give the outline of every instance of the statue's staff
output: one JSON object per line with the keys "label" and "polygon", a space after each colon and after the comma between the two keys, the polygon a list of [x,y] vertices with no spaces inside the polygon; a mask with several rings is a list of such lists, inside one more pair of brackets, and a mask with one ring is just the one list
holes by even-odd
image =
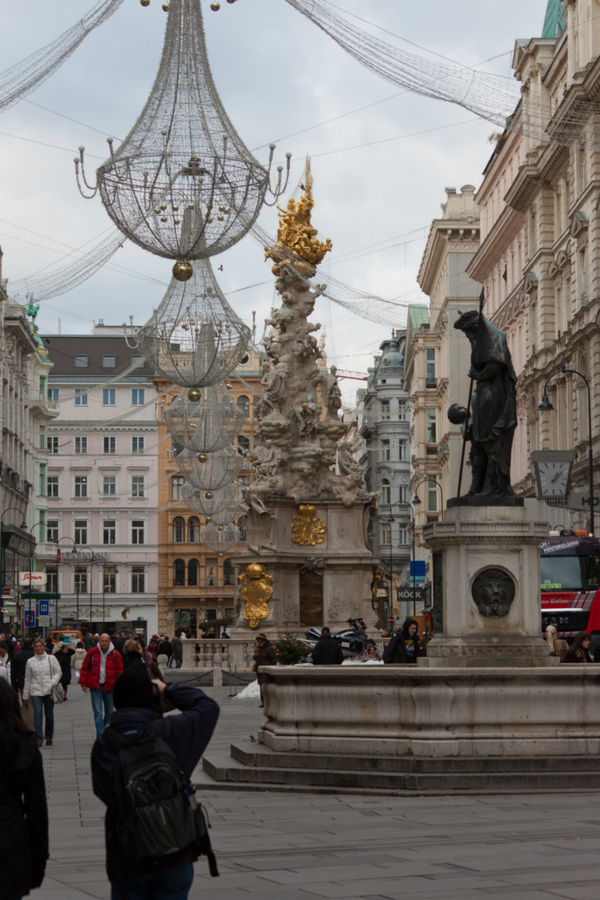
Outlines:
{"label": "statue's staff", "polygon": [[[474,383],[474,379],[471,375],[466,412],[466,417],[463,430],[463,438],[459,471],[459,475],[457,497],[461,496],[462,477],[463,473],[465,452],[471,407],[472,397]],[[482,312],[485,301],[485,293],[483,287],[480,294],[477,327],[481,324]]]}

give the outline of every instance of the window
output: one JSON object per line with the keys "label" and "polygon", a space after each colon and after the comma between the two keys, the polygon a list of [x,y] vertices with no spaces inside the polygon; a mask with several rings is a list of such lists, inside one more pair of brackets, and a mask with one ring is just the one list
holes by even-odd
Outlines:
{"label": "window", "polygon": [[380,540],[381,544],[391,544],[391,524],[387,523],[381,523],[380,528]]}
{"label": "window", "polygon": [[133,566],[131,570],[131,593],[145,593],[145,570],[143,566]]}
{"label": "window", "polygon": [[144,436],[133,436],[131,440],[131,452],[134,454],[144,454]]}
{"label": "window", "polygon": [[48,519],[46,525],[46,542],[51,543],[57,543],[59,539],[59,521],[54,519]]}
{"label": "window", "polygon": [[104,388],[102,393],[103,397],[103,405],[108,406],[114,406],[116,402],[116,388]]}
{"label": "window", "polygon": [[408,441],[404,440],[399,440],[398,445],[398,457],[399,461],[408,461]]}
{"label": "window", "polygon": [[239,410],[248,418],[250,406],[249,399],[246,395],[242,395],[237,398],[236,404]]}
{"label": "window", "polygon": [[215,558],[206,558],[206,586],[216,586],[218,583],[218,560]]}
{"label": "window", "polygon": [[47,498],[59,498],[59,475],[48,475],[46,484],[47,488]]}
{"label": "window", "polygon": [[77,593],[78,597],[80,593],[87,593],[88,589],[88,576],[87,567],[83,566],[76,566],[74,569],[74,591]]}
{"label": "window", "polygon": [[426,387],[436,387],[437,383],[436,376],[436,352],[435,348],[426,348]]}
{"label": "window", "polygon": [[382,482],[381,503],[384,505],[389,505],[391,502],[391,487],[390,483],[388,479],[383,479]]}
{"label": "window", "polygon": [[48,401],[53,404],[59,404],[59,399],[60,393],[59,388],[48,388]]}
{"label": "window", "polygon": [[249,485],[249,480],[250,480],[248,475],[239,475],[237,481],[237,499],[243,500],[244,492]]}
{"label": "window", "polygon": [[173,586],[183,586],[185,583],[185,563],[183,559],[175,559],[173,565]]}
{"label": "window", "polygon": [[88,496],[87,489],[87,476],[74,476],[74,494],[75,498],[85,498]]}
{"label": "window", "polygon": [[230,559],[225,559],[223,565],[224,585],[235,585],[235,575],[234,568],[233,564]]}
{"label": "window", "polygon": [[58,566],[54,565],[48,565],[45,567],[46,581],[46,586],[45,590],[49,593],[58,593]]}
{"label": "window", "polygon": [[171,455],[174,457],[184,449],[182,444],[173,437],[171,444]]}
{"label": "window", "polygon": [[86,520],[74,520],[74,540],[75,544],[87,544],[88,540],[88,524]]}
{"label": "window", "polygon": [[143,498],[145,495],[145,476],[141,475],[132,475],[131,478],[131,496],[134,498]]}
{"label": "window", "polygon": [[194,559],[190,559],[188,563],[188,586],[198,586],[198,572],[199,570],[198,561]]}
{"label": "window", "polygon": [[88,406],[88,395],[87,390],[81,389],[75,389],[74,394],[74,401],[76,406]]}
{"label": "window", "polygon": [[398,406],[398,420],[406,420],[407,416],[407,405],[405,401],[399,401]]}
{"label": "window", "polygon": [[102,367],[107,368],[112,368],[116,367],[116,357],[113,355],[103,355],[102,360]]}
{"label": "window", "polygon": [[103,525],[102,534],[103,532],[103,545],[114,545],[116,542],[116,520],[104,520]]}
{"label": "window", "polygon": [[115,566],[103,566],[103,593],[107,593],[112,594],[116,593],[117,585],[117,571]]}
{"label": "window", "polygon": [[171,499],[178,500],[183,499],[184,476],[173,476],[172,480]]}
{"label": "window", "polygon": [[437,412],[436,408],[427,407],[426,410],[426,442],[429,444],[435,444],[437,441]]}
{"label": "window", "polygon": [[75,454],[87,454],[87,436],[75,436]]}
{"label": "window", "polygon": [[237,451],[240,456],[245,457],[248,455],[250,448],[250,441],[248,437],[244,435],[239,435],[237,439]]}
{"label": "window", "polygon": [[47,440],[47,450],[52,454],[59,454],[59,440],[58,436],[48,436],[46,440]]}
{"label": "window", "polygon": [[409,541],[408,538],[408,531],[406,526],[400,526],[398,534],[398,545],[407,545]]}
{"label": "window", "polygon": [[185,522],[183,517],[178,516],[173,519],[173,543],[183,543],[185,540]]}
{"label": "window", "polygon": [[215,621],[217,618],[217,610],[213,608],[205,608],[205,621]]}
{"label": "window", "polygon": [[437,502],[437,490],[438,486],[437,481],[434,476],[428,476],[427,489],[427,508],[429,512],[437,512],[438,507]]}
{"label": "window", "polygon": [[138,367],[142,365],[143,365],[143,357],[141,356],[131,356],[130,361],[131,367],[137,368]]}
{"label": "window", "polygon": [[193,543],[199,543],[200,539],[200,526],[199,519],[193,515],[188,521],[188,542]]}
{"label": "window", "polygon": [[390,420],[390,399],[386,399],[381,401],[381,420]]}
{"label": "window", "polygon": [[145,401],[145,389],[132,389],[131,394],[131,402],[133,406],[143,406]]}
{"label": "window", "polygon": [[103,475],[103,489],[102,493],[104,497],[112,496],[116,496],[116,475]]}
{"label": "window", "polygon": [[74,361],[74,367],[79,368],[88,368],[88,356],[83,354],[75,354]]}
{"label": "window", "polygon": [[133,520],[131,524],[131,530],[132,538],[131,543],[140,545],[145,543],[145,538],[144,534],[145,524],[143,520]]}
{"label": "window", "polygon": [[106,435],[103,439],[103,450],[104,454],[116,454],[116,437],[112,436],[108,437]]}
{"label": "window", "polygon": [[381,440],[380,453],[380,460],[385,461],[389,461],[391,457],[390,456],[390,440]]}

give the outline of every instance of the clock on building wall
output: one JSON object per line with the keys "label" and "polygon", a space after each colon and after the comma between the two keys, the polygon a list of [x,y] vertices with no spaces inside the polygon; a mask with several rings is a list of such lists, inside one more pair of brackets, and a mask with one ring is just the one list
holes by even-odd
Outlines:
{"label": "clock on building wall", "polygon": [[571,470],[574,455],[574,451],[532,451],[531,460],[536,483],[536,494],[538,499],[566,499],[569,491]]}

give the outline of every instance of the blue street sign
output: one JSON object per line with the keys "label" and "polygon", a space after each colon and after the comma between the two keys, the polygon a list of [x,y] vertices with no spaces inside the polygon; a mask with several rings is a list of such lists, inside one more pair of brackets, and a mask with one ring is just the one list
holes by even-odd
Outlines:
{"label": "blue street sign", "polygon": [[426,574],[426,564],[425,560],[410,560],[410,572],[411,578],[414,574],[415,578],[423,577],[424,578]]}
{"label": "blue street sign", "polygon": [[25,612],[24,623],[25,627],[35,627],[35,610],[26,610]]}
{"label": "blue street sign", "polygon": [[44,599],[39,601],[39,607],[38,614],[41,616],[49,616],[49,607],[50,605],[49,600]]}

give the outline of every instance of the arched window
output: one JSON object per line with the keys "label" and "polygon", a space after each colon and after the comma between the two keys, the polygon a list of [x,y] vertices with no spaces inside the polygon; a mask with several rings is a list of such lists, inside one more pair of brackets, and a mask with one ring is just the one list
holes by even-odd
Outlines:
{"label": "arched window", "polygon": [[381,501],[382,505],[390,505],[391,501],[391,487],[390,483],[388,479],[383,479],[382,484]]}
{"label": "arched window", "polygon": [[193,543],[199,543],[200,537],[200,528],[199,519],[194,516],[189,518],[188,523],[188,542]]}
{"label": "arched window", "polygon": [[185,585],[185,563],[183,559],[175,559],[173,565],[173,586],[181,586]]}
{"label": "arched window", "polygon": [[240,456],[245,457],[248,455],[250,448],[250,441],[248,437],[244,435],[239,435],[237,439],[237,451]]}
{"label": "arched window", "polygon": [[234,567],[230,559],[225,559],[223,564],[224,584],[227,585],[235,585],[234,571]]}
{"label": "arched window", "polygon": [[183,543],[185,540],[185,522],[183,517],[178,516],[173,519],[173,543]]}
{"label": "arched window", "polygon": [[198,572],[199,570],[198,561],[194,559],[190,559],[188,563],[188,586],[198,586]]}
{"label": "arched window", "polygon": [[249,399],[246,395],[242,395],[237,398],[237,407],[247,416],[249,415],[249,411],[250,407]]}

